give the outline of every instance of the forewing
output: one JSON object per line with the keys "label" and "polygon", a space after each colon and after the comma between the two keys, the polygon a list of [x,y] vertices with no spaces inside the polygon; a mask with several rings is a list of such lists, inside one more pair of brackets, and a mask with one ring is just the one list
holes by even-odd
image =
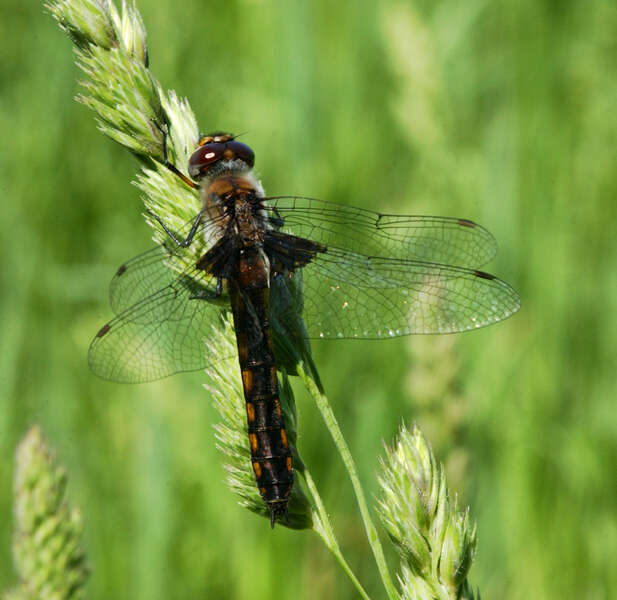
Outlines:
{"label": "forewing", "polygon": [[388,215],[354,207],[303,197],[273,197],[266,199],[268,214],[273,224],[282,223],[283,229],[327,246],[360,254],[456,265],[471,268],[479,267],[492,259],[497,252],[497,243],[491,234],[484,228],[469,220],[445,217],[423,216]]}
{"label": "forewing", "polygon": [[178,264],[176,256],[164,245],[160,245],[131,259],[119,267],[110,283],[109,294],[110,304],[115,314],[119,314],[158,291],[173,283],[178,275],[178,271],[174,269],[172,263]]}
{"label": "forewing", "polygon": [[197,370],[222,357],[213,357],[205,340],[215,334],[220,324],[221,310],[214,301],[203,299],[203,289],[189,276],[179,276],[175,281],[121,313],[98,332],[90,347],[88,358],[89,365],[93,372],[102,378],[119,382],[136,383],[156,380],[179,372]]}
{"label": "forewing", "polygon": [[484,272],[431,263],[364,256],[354,253],[331,249],[318,256],[295,276],[301,276],[304,295],[303,318],[310,338],[385,338],[411,334],[454,333],[478,328],[500,321],[514,314],[520,307],[520,297],[508,284]]}
{"label": "forewing", "polygon": [[[221,235],[220,220],[213,220],[200,224],[192,244],[185,248],[176,245],[171,239],[131,259],[118,268],[110,284],[109,295],[111,307],[115,314],[119,314],[175,281],[180,274],[184,273],[191,276],[203,289],[214,292],[216,280],[204,272],[195,269],[196,262]],[[178,237],[183,238],[187,235],[195,218],[193,218],[181,228]]]}

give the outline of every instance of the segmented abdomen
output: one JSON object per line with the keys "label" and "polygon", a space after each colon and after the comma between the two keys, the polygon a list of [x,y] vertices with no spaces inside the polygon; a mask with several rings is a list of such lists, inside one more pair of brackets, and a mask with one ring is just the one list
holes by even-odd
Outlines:
{"label": "segmented abdomen", "polygon": [[259,492],[270,509],[272,525],[276,516],[286,514],[288,501],[293,485],[293,472],[291,452],[288,443],[279,397],[278,385],[268,316],[269,298],[268,271],[262,263],[262,254],[256,250],[243,254],[238,260],[238,277],[229,280],[229,292],[236,334],[240,366],[246,404],[248,431],[252,465]]}

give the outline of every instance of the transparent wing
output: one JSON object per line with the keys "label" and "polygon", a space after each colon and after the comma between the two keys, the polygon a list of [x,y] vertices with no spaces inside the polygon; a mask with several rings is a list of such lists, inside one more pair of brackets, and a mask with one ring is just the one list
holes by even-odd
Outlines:
{"label": "transparent wing", "polygon": [[[361,254],[440,263],[450,263],[466,267],[479,267],[493,258],[497,249],[496,241],[488,231],[471,221],[446,217],[386,215],[363,209],[302,197],[268,198],[266,210],[271,222],[283,221],[283,227],[298,236],[324,244],[329,248],[336,248]],[[171,240],[132,259],[119,268],[110,285],[110,303],[115,313],[119,314],[173,281],[178,274],[192,268],[199,255],[204,253],[222,234],[221,218],[203,221],[190,248],[177,247]],[[196,277],[204,287],[214,288],[215,282],[204,273],[195,273]],[[194,219],[190,219],[178,232],[179,238],[187,235]]]}
{"label": "transparent wing", "polygon": [[470,268],[479,267],[492,259],[497,251],[497,243],[491,234],[484,228],[469,220],[445,217],[389,215],[315,199],[300,197],[272,197],[266,199],[268,205],[267,210],[272,223],[282,220],[282,227],[297,235],[323,244],[327,246],[361,254],[456,265]]}
{"label": "transparent wing", "polygon": [[[153,381],[178,372],[196,370],[221,358],[212,355],[205,342],[220,325],[221,311],[210,291],[193,278],[197,273],[193,272],[178,276],[173,282],[146,298],[138,302],[101,328],[91,344],[88,357],[89,366],[95,374],[105,379],[128,383]],[[212,296],[212,300],[205,299]]]}
{"label": "transparent wing", "polygon": [[[208,245],[215,243],[221,233],[220,224],[216,221],[211,221],[201,225],[191,246],[187,248],[180,247],[170,240],[129,260],[118,268],[110,284],[109,293],[110,304],[115,314],[119,314],[165,287],[173,283],[180,273],[190,273],[192,278],[203,288],[213,292],[217,281],[204,272],[195,270],[194,266],[200,255],[206,252],[207,248],[204,239],[208,238]],[[179,237],[184,238],[190,229],[193,219],[178,232]]]}
{"label": "transparent wing", "polygon": [[313,261],[292,277],[301,277],[304,296],[304,309],[302,315],[310,338],[385,338],[413,334],[451,333],[475,329],[500,321],[514,314],[520,307],[520,297],[508,284],[484,272],[438,264],[367,256],[330,248],[326,253],[315,256]]}
{"label": "transparent wing", "polygon": [[178,269],[182,270],[182,261],[165,245],[160,245],[131,259],[119,267],[110,283],[109,294],[110,304],[115,314],[119,314],[158,291],[172,284],[178,276]]}
{"label": "transparent wing", "polygon": [[[308,337],[335,338],[379,338],[418,333],[448,333],[477,328],[502,320],[517,311],[521,303],[517,293],[504,282],[481,271],[442,264],[448,262],[475,267],[491,259],[497,246],[490,233],[468,220],[437,217],[391,216],[306,198],[271,198],[265,212],[273,227],[285,229],[325,246],[307,264],[303,257],[286,256],[301,249],[277,239],[284,256],[306,266],[294,273],[294,281],[303,285],[304,296],[285,296],[282,286],[272,285],[273,310],[280,309],[282,320],[304,302],[303,316]],[[205,342],[220,324],[220,298],[215,298],[216,280],[194,266],[197,260],[224,232],[219,218],[200,224],[194,246],[179,248],[170,241],[130,260],[119,268],[110,286],[110,300],[117,317],[100,329],[90,348],[89,361],[92,370],[103,378],[125,382],[147,382],[183,371],[196,370],[220,358],[211,355]],[[179,237],[190,229],[190,223],[185,225]]]}

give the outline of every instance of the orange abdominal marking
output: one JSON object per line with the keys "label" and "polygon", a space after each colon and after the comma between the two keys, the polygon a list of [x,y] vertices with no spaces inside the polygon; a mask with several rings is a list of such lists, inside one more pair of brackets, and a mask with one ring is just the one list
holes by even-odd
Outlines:
{"label": "orange abdominal marking", "polygon": [[288,472],[291,473],[293,470],[292,463],[292,459],[290,456],[286,458],[286,467]]}
{"label": "orange abdominal marking", "polygon": [[249,424],[253,423],[255,419],[255,413],[254,404],[250,402],[246,402],[247,415],[247,419]]}
{"label": "orange abdominal marking", "polygon": [[253,385],[253,374],[251,370],[245,369],[247,370],[242,370],[242,376],[244,388],[247,392],[251,392]]}
{"label": "orange abdominal marking", "polygon": [[252,464],[254,472],[257,478],[260,478],[262,474],[262,470],[261,466],[259,462],[253,462]]}
{"label": "orange abdominal marking", "polygon": [[254,433],[249,433],[249,440],[252,452],[255,453],[257,452],[259,446],[258,441],[257,435]]}
{"label": "orange abdominal marking", "polygon": [[281,429],[281,440],[285,448],[286,447],[287,449],[288,445],[288,442],[286,433],[285,429]]}
{"label": "orange abdominal marking", "polygon": [[240,334],[237,334],[238,340],[238,352],[239,358],[243,363],[247,361],[248,355],[248,347],[246,343],[246,339],[240,337]]}

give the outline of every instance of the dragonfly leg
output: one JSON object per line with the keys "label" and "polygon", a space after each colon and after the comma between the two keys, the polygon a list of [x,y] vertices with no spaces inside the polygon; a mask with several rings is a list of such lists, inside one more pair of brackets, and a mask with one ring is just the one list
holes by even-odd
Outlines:
{"label": "dragonfly leg", "polygon": [[210,301],[215,300],[221,297],[223,289],[223,277],[219,276],[217,280],[215,291],[214,293],[208,290],[204,289],[197,292],[191,295],[190,298],[192,300],[203,300]]}
{"label": "dragonfly leg", "polygon": [[147,214],[157,221],[170,238],[174,241],[175,244],[181,247],[188,247],[192,242],[202,218],[202,212],[200,211],[196,217],[186,238],[183,241],[177,234],[167,227],[161,218],[153,212],[148,210]]}
{"label": "dragonfly leg", "polygon": [[169,160],[167,143],[168,131],[167,125],[162,126],[157,122],[155,120],[154,125],[160,130],[163,135],[162,146],[163,144],[163,165],[175,175],[179,177],[185,184],[194,189],[198,189],[199,185],[191,180],[185,175]]}

